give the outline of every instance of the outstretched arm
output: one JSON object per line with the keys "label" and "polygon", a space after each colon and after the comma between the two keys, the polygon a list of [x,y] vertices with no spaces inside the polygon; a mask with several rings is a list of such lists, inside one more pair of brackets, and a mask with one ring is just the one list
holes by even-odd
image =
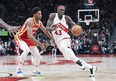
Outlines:
{"label": "outstretched arm", "polygon": [[19,26],[13,26],[9,25],[6,23],[0,18],[0,27],[1,27],[5,29],[9,32],[10,36],[12,36],[13,34],[13,37],[15,33],[18,31]]}
{"label": "outstretched arm", "polygon": [[54,39],[50,32],[47,31],[45,27],[44,28],[42,21],[41,23],[41,27],[40,28],[48,37],[54,41]]}
{"label": "outstretched arm", "polygon": [[48,20],[46,25],[46,29],[51,32],[52,31],[56,29],[58,27],[51,28],[50,26],[52,25],[53,21],[54,17],[55,19],[55,13],[51,13]]}

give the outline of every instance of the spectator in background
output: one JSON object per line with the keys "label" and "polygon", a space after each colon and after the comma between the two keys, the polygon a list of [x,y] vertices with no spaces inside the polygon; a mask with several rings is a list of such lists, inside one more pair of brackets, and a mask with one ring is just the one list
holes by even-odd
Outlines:
{"label": "spectator in background", "polygon": [[106,42],[106,38],[104,32],[100,32],[100,38],[105,42]]}
{"label": "spectator in background", "polygon": [[[84,0],[75,0],[71,1],[71,2],[70,4],[70,0],[49,0],[51,1],[43,0],[39,0],[39,3],[38,0],[23,0],[22,2],[19,0],[12,0],[12,2],[9,0],[6,1],[2,0],[0,1],[4,1],[2,3],[6,9],[7,13],[3,13],[3,11],[1,12],[4,16],[6,18],[4,18],[8,24],[15,25],[19,25],[23,24],[23,23],[27,18],[29,15],[29,13],[28,13],[33,6],[39,5],[41,6],[43,10],[43,15],[44,13],[42,20],[45,25],[49,15],[48,14],[54,11],[54,6],[58,4],[59,3],[66,4],[68,6],[67,13],[65,14],[69,14],[69,15],[76,23],[77,19],[78,18],[74,18],[77,16],[77,10],[80,9],[84,8],[83,1]],[[97,29],[98,31],[99,37],[97,37],[101,40],[103,39],[102,43],[107,42],[108,44],[108,42],[113,39],[108,38],[111,37],[111,36],[114,31],[113,28],[115,27],[111,27],[111,23],[109,22],[114,22],[112,21],[116,19],[116,8],[115,10],[116,5],[115,0],[103,0],[101,3],[101,0],[96,0],[96,5],[99,10],[100,8],[100,23],[99,21],[96,26],[96,23],[92,23],[88,26],[82,26],[85,24],[77,22],[78,24],[82,24],[81,25],[85,31],[86,32],[85,35],[87,34],[87,38],[89,39],[92,38],[93,34],[92,35],[93,29]],[[48,42],[47,38],[42,34],[40,32],[37,38],[41,41],[45,38],[46,40],[44,41]],[[88,45],[84,44],[85,47],[87,48],[86,46]],[[81,51],[85,51],[85,48],[84,49]],[[74,38],[73,36],[70,38]],[[0,16],[2,16],[1,13]],[[1,17],[0,17],[0,18],[4,19]],[[31,2],[31,6],[30,4]],[[73,10],[72,8],[73,6]],[[88,30],[88,34],[87,32]],[[3,7],[2,8],[3,10]],[[101,32],[103,33],[100,33]]]}
{"label": "spectator in background", "polygon": [[1,55],[5,55],[5,50],[1,42],[0,45],[0,53]]}
{"label": "spectator in background", "polygon": [[114,54],[116,54],[116,39],[113,43],[112,47],[113,53]]}
{"label": "spectator in background", "polygon": [[109,48],[109,47],[105,41],[103,45],[102,44],[103,53],[105,54],[109,54],[110,53]]}

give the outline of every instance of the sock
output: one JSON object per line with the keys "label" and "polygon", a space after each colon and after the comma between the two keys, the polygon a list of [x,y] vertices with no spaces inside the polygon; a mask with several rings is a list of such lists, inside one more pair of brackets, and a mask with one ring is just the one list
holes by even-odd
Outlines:
{"label": "sock", "polygon": [[77,64],[81,66],[83,65],[90,69],[92,68],[92,65],[91,65],[80,59],[76,61]]}
{"label": "sock", "polygon": [[34,71],[32,72],[38,72],[39,70],[39,66],[34,66]]}

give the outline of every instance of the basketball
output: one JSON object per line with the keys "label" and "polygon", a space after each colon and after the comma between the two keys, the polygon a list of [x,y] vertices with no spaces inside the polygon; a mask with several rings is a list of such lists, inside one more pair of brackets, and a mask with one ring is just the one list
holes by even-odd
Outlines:
{"label": "basketball", "polygon": [[82,32],[83,31],[81,27],[82,26],[76,25],[74,25],[71,30],[71,33],[75,36],[79,36]]}

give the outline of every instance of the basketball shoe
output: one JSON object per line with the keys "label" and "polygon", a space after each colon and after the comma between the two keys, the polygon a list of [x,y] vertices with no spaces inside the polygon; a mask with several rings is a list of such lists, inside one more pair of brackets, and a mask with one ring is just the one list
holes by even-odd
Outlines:
{"label": "basketball shoe", "polygon": [[82,70],[85,70],[85,65],[81,62],[83,61],[78,60],[77,62],[76,60],[76,64],[78,64]]}
{"label": "basketball shoe", "polygon": [[92,66],[92,68],[90,70],[90,77],[95,77],[95,74],[97,70],[97,67],[96,66]]}
{"label": "basketball shoe", "polygon": [[21,70],[18,70],[14,73],[16,73],[17,77],[23,77],[23,74]]}
{"label": "basketball shoe", "polygon": [[43,76],[45,75],[40,72],[33,72],[32,75],[34,76],[41,77],[45,77]]}

